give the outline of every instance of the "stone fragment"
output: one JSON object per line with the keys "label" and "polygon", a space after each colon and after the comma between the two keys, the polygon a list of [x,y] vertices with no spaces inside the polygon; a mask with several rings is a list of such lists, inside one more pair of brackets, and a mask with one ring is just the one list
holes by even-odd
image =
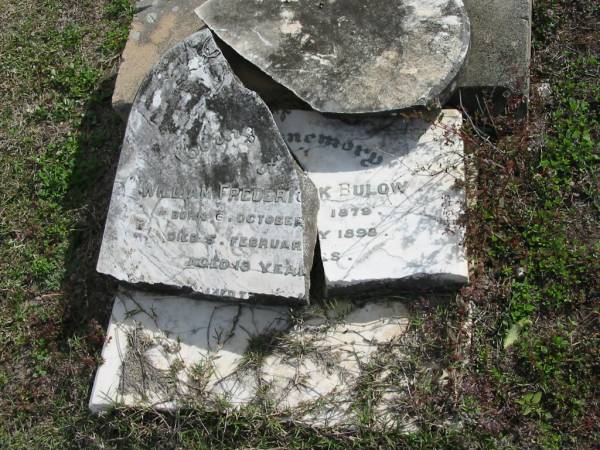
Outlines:
{"label": "stone fragment", "polygon": [[122,289],[116,296],[102,354],[103,363],[98,370],[92,391],[89,406],[92,411],[98,412],[116,404],[135,406],[152,406],[163,409],[175,408],[175,401],[185,398],[202,400],[202,394],[194,398],[195,393],[211,394],[214,400],[219,396],[235,404],[249,401],[254,397],[257,386],[239,370],[250,341],[254,338],[287,329],[289,325],[288,308],[283,306],[265,307],[207,301],[175,296],[160,296],[140,291]]}
{"label": "stone fragment", "polygon": [[166,53],[143,82],[130,114],[98,263],[98,270],[127,282],[186,287],[203,294],[246,299],[260,294],[307,301],[316,234],[315,223],[318,201],[314,186],[298,167],[280,135],[269,110],[255,93],[245,88],[233,74],[214,42],[211,33],[205,29],[193,35]]}
{"label": "stone fragment", "polygon": [[136,2],[136,12],[133,18],[128,39],[122,55],[122,59],[115,85],[112,101],[114,108],[125,120],[128,114],[137,91],[142,81],[152,67],[166,51],[204,26],[202,22],[193,12],[202,0],[140,0]]}
{"label": "stone fragment", "polygon": [[[214,302],[175,296],[162,296],[139,291],[122,289],[116,297],[102,355],[103,362],[97,372],[89,404],[92,412],[100,412],[116,404],[172,410],[194,404],[222,409],[227,404],[230,411],[241,406],[263,402],[273,405],[276,412],[319,427],[357,423],[357,390],[364,368],[377,357],[382,361],[404,360],[399,341],[406,334],[412,314],[404,303],[383,301],[361,304],[339,303],[336,308],[328,311],[312,308],[292,314],[287,306],[265,306]],[[381,391],[393,391],[397,396],[407,395],[411,388],[410,377],[388,376],[376,382]],[[378,410],[387,411],[393,409],[393,403],[374,403]],[[400,420],[410,423],[409,418],[398,416]]]}
{"label": "stone fragment", "polygon": [[[471,97],[482,89],[499,88],[507,89],[528,95],[531,34],[531,0],[463,0],[471,23],[470,47],[463,65],[453,84],[462,91],[461,97],[456,96],[452,103],[469,105]],[[113,107],[125,120],[128,114],[136,92],[142,79],[164,52],[205,25],[192,11],[200,3],[187,0],[157,0],[153,1],[141,0],[136,4],[137,12],[134,17],[117,78],[113,98]],[[296,96],[230,49],[225,48],[226,56],[234,71],[247,87],[255,91],[273,108],[301,108]]]}
{"label": "stone fragment", "polygon": [[195,11],[218,36],[240,54],[319,111],[342,113],[361,113],[402,109],[416,105],[426,105],[439,99],[458,72],[464,60],[469,44],[469,22],[462,0],[383,0],[368,2],[359,0],[307,2],[272,0],[209,0]]}
{"label": "stone fragment", "polygon": [[532,9],[531,0],[463,0],[471,23],[471,44],[465,63],[458,76],[456,81],[459,87],[466,88],[502,87],[511,90],[516,93],[528,94],[529,88],[529,70],[531,51],[531,23]]}
{"label": "stone fragment", "polygon": [[327,287],[332,295],[349,287],[354,292],[375,287],[393,286],[397,283],[425,287],[451,287],[467,281],[468,267],[462,240],[464,232],[457,222],[465,204],[465,191],[458,186],[464,179],[463,142],[458,133],[463,118],[457,110],[445,110],[431,117],[415,115],[406,117],[338,119],[328,118],[317,112],[297,111],[276,111],[275,117],[284,139],[320,192],[320,208],[317,223],[320,247]]}

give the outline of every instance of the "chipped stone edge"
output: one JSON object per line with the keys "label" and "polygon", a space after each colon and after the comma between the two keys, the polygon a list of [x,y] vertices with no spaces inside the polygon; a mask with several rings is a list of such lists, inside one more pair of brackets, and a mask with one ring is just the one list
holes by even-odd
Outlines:
{"label": "chipped stone edge", "polygon": [[461,64],[459,64],[451,71],[447,75],[437,86],[432,88],[429,94],[429,100],[418,101],[416,104],[400,106],[394,109],[377,109],[346,111],[331,111],[317,107],[310,101],[302,96],[295,90],[277,80],[232,47],[230,43],[208,24],[203,16],[202,10],[215,0],[207,0],[206,2],[194,9],[195,14],[202,20],[203,24],[216,34],[242,58],[250,64],[251,64],[276,83],[282,85],[291,92],[298,98],[307,103],[312,109],[321,113],[344,114],[360,114],[381,113],[406,110],[418,106],[427,106],[431,105],[438,106],[449,99],[458,86],[455,82],[465,62],[470,45],[471,23],[465,8],[465,19],[462,37],[463,46],[460,51],[460,56]]}

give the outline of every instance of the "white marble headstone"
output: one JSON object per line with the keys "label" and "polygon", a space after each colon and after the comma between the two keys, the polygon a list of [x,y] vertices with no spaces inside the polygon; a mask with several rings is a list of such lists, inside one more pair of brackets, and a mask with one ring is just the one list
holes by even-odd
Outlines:
{"label": "white marble headstone", "polygon": [[187,288],[208,295],[246,299],[263,295],[308,301],[310,275],[316,238],[315,221],[318,202],[314,186],[298,167],[278,131],[270,111],[256,93],[245,88],[233,73],[207,29],[191,36],[167,52],[142,83],[130,114],[98,262],[98,270],[127,282],[164,285]]}
{"label": "white marble headstone", "polygon": [[284,139],[320,192],[320,208],[317,221],[322,259],[328,288],[340,288],[417,279],[425,284],[429,281],[459,283],[467,281],[468,268],[463,241],[464,231],[457,223],[465,202],[465,193],[459,182],[464,179],[463,142],[459,134],[462,121],[461,114],[455,110],[444,110],[438,115],[427,119],[416,116],[409,117],[334,119],[315,112],[294,110],[275,112],[275,117]]}
{"label": "white marble headstone", "polygon": [[[101,412],[117,405],[173,410],[188,405],[201,405],[206,409],[232,410],[248,404],[270,403],[276,412],[314,425],[329,426],[356,422],[356,390],[361,378],[362,370],[382,350],[402,349],[398,343],[408,330],[411,314],[406,305],[397,301],[382,301],[363,304],[341,303],[325,314],[319,310],[291,311],[287,306],[268,306],[227,303],[187,298],[180,296],[164,296],[133,290],[122,290],[117,293],[102,355],[103,361],[97,372],[89,404],[92,412]],[[401,394],[411,381],[391,377],[387,381],[383,373],[377,383],[384,392],[394,391]],[[395,402],[388,395],[375,405],[378,412],[393,411]],[[400,353],[386,354],[388,358],[404,358]],[[394,421],[405,421],[404,417],[396,415]]]}

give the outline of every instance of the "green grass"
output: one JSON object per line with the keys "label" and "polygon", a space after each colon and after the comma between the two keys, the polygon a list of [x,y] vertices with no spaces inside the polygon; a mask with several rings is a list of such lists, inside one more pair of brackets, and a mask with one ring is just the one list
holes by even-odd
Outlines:
{"label": "green grass", "polygon": [[[474,127],[491,138],[488,143],[476,137],[475,129],[466,130],[477,175],[471,187],[477,198],[468,213],[468,244],[479,264],[473,283],[461,293],[461,302],[444,309],[431,308],[411,324],[417,345],[403,369],[413,370],[418,382],[402,409],[418,419],[421,431],[409,435],[398,429],[382,433],[372,428],[370,401],[376,394],[367,370],[358,396],[362,420],[357,430],[319,430],[282,420],[265,406],[252,406],[238,413],[215,413],[196,407],[172,415],[120,408],[101,418],[87,413],[89,391],[101,349],[115,284],[94,270],[124,126],[109,106],[119,55],[124,44],[133,9],[127,0],[100,1],[26,0],[22,2],[0,2],[3,25],[0,35],[0,277],[0,447],[5,448],[432,448],[593,448],[600,439],[600,407],[599,403],[600,343],[599,331],[600,229],[599,167],[600,101],[598,30],[600,10],[595,1],[539,0],[535,6],[532,82],[549,82],[552,95],[544,99],[533,96],[528,120],[473,113]],[[453,368],[449,382],[441,386],[427,367]],[[466,348],[459,330],[470,309],[472,344]],[[250,359],[261,358],[260,341]]]}

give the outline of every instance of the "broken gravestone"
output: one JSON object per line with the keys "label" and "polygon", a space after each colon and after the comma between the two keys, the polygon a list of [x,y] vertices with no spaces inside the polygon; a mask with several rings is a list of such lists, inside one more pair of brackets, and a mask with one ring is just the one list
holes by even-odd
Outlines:
{"label": "broken gravestone", "polygon": [[317,195],[311,182],[299,169],[280,135],[269,110],[255,93],[245,88],[233,74],[207,29],[193,35],[167,52],[142,83],[130,115],[110,206],[98,264],[99,271],[130,283],[184,287],[203,294],[244,299],[259,295],[308,300],[309,282],[316,237],[315,220],[318,207]]}
{"label": "broken gravestone", "polygon": [[349,287],[354,292],[375,287],[393,287],[400,282],[412,288],[451,287],[467,282],[468,266],[463,243],[464,231],[457,223],[465,204],[463,142],[459,134],[463,116],[456,110],[444,110],[437,114],[368,118],[328,118],[314,111],[276,111],[275,117],[282,135],[299,162],[319,190],[320,206],[317,223],[320,247],[327,287],[331,294]]}
{"label": "broken gravestone", "polygon": [[356,0],[337,1],[291,2],[276,0],[209,0],[195,11],[219,37],[241,55],[319,111],[341,113],[362,113],[394,110],[433,103],[448,94],[447,89],[463,64],[469,45],[469,21],[462,0],[382,0],[371,2]]}
{"label": "broken gravestone", "polygon": [[[470,24],[470,44],[466,58],[454,82],[461,95],[453,98],[454,103],[468,105],[472,103],[471,99],[483,89],[508,89],[528,96],[528,82],[531,40],[531,0],[463,0]],[[192,11],[203,1],[185,0],[139,0],[136,4],[136,10],[116,81],[112,102],[116,111],[126,120],[137,90],[142,80],[151,68],[167,50],[205,25]],[[269,106],[278,109],[302,108],[293,94],[228,47],[223,45],[222,50],[235,73],[247,87],[257,92]],[[352,35],[346,32],[347,39],[352,39]]]}
{"label": "broken gravestone", "polygon": [[[89,404],[92,412],[102,412],[117,404],[172,410],[201,404],[203,408],[229,412],[246,405],[264,405],[292,419],[316,426],[352,426],[359,423],[364,399],[364,378],[367,373],[374,378],[368,389],[371,396],[375,385],[378,391],[370,403],[377,426],[409,426],[413,418],[397,412],[398,405],[414,386],[413,372],[406,371],[410,356],[403,354],[409,347],[400,341],[407,339],[412,312],[410,305],[397,301],[342,302],[325,311],[315,305],[292,314],[287,305],[238,304],[155,294],[122,288],[116,296],[102,356],[103,361],[97,372]],[[392,370],[369,372],[370,362],[394,361]]]}

